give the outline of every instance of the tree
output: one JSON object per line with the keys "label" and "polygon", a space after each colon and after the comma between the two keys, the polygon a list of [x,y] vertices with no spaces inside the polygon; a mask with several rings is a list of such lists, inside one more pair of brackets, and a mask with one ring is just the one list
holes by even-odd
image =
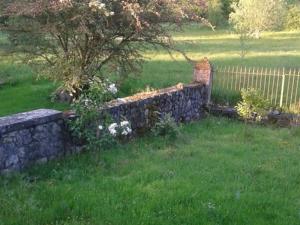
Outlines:
{"label": "tree", "polygon": [[230,15],[230,22],[233,26],[237,33],[245,35],[251,37],[259,38],[262,31],[272,30],[281,28],[283,24],[284,20],[284,16],[286,11],[286,0],[241,0],[237,3],[234,3],[232,7],[234,11]]}
{"label": "tree", "polygon": [[27,56],[27,62],[41,69],[41,73],[57,81],[62,81],[62,89],[72,92],[76,98],[84,90],[89,88],[95,77],[103,77],[107,74],[115,74],[124,75],[138,70],[143,59],[142,52],[151,46],[164,48],[169,51],[173,49],[172,42],[169,32],[179,27],[187,20],[203,21],[198,12],[203,6],[203,0],[125,0],[121,1],[101,0],[7,0],[3,7],[4,11],[1,15],[0,29],[9,34],[12,52],[21,52]]}
{"label": "tree", "polygon": [[229,16],[233,11],[233,7],[232,9],[233,3],[236,3],[240,0],[222,0],[222,4],[223,2],[222,6],[223,6],[222,8],[223,14],[226,20],[228,21],[229,20]]}
{"label": "tree", "polygon": [[208,3],[208,13],[207,11],[208,16],[208,20],[212,25],[216,26],[223,25],[226,23],[224,15],[223,8],[224,6],[222,1],[220,0],[209,0]]}
{"label": "tree", "polygon": [[286,29],[291,30],[300,30],[300,6],[298,5],[292,5],[291,8],[289,8],[286,19],[286,23],[285,25]]}

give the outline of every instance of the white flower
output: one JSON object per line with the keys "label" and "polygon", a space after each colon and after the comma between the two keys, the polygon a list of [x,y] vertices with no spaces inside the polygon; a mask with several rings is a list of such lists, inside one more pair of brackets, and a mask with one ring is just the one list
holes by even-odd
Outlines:
{"label": "white flower", "polygon": [[115,129],[119,126],[118,125],[117,123],[115,123],[111,124],[108,128],[108,129],[111,135],[116,136],[117,134],[117,130]]}
{"label": "white flower", "polygon": [[117,131],[115,130],[110,130],[110,134],[115,137],[117,135]]}
{"label": "white flower", "polygon": [[113,123],[107,128],[110,130],[115,130],[118,126],[118,124],[117,123]]}
{"label": "white flower", "polygon": [[105,8],[105,4],[104,3],[100,3],[102,2],[98,0],[93,0],[89,2],[89,7],[92,8],[96,8],[100,10],[101,9]]}
{"label": "white flower", "polygon": [[84,99],[84,104],[85,106],[89,106],[91,102],[89,99]]}
{"label": "white flower", "polygon": [[122,135],[126,135],[125,136],[131,133],[132,133],[132,129],[131,129],[129,121],[123,121],[120,123],[120,127],[122,128]]}
{"label": "white flower", "polygon": [[116,13],[112,11],[111,13],[110,11],[110,16],[116,15],[114,14]]}
{"label": "white flower", "polygon": [[127,121],[122,121],[121,124],[122,127],[127,126],[129,126],[129,122]]}
{"label": "white flower", "polygon": [[131,132],[132,134],[132,129],[131,129],[129,121],[123,121],[119,124],[115,123],[110,124],[108,128],[110,134],[114,136],[115,138],[117,135],[121,135],[126,136],[130,134]]}
{"label": "white flower", "polygon": [[110,84],[108,87],[108,91],[112,93],[112,94],[116,94],[118,91],[118,90],[115,84]]}
{"label": "white flower", "polygon": [[129,133],[125,130],[123,130],[122,133],[122,135],[127,136],[128,134]]}
{"label": "white flower", "polygon": [[128,127],[126,129],[127,133],[130,133],[128,134],[132,133],[132,129]]}
{"label": "white flower", "polygon": [[103,130],[103,126],[101,125],[99,125],[98,128],[99,130]]}

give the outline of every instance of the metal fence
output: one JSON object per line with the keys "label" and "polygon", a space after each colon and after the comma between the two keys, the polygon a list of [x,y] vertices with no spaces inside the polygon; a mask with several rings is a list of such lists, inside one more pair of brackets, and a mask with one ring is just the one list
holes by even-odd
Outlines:
{"label": "metal fence", "polygon": [[235,91],[240,92],[242,89],[253,88],[261,91],[264,96],[274,105],[279,106],[285,108],[295,108],[300,110],[300,69],[274,68],[261,68],[233,66],[227,66],[223,67],[216,67],[214,70],[214,77],[213,88],[214,90],[231,91]]}

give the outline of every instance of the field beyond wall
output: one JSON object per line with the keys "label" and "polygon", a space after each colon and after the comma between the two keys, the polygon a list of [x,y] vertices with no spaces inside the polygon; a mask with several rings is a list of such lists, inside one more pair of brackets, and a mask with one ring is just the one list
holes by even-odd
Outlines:
{"label": "field beyond wall", "polygon": [[[190,25],[180,32],[174,34],[174,38],[177,48],[186,52],[189,57],[195,60],[199,60],[207,56],[214,64],[220,66],[227,65],[233,66],[237,65],[242,66],[247,66],[279,68],[299,68],[300,56],[300,32],[276,32],[264,33],[261,39],[257,40],[250,40],[247,44],[247,54],[243,60],[240,56],[240,45],[238,37],[227,30],[222,30],[214,32],[208,29],[195,25]],[[0,116],[40,108],[54,108],[62,110],[68,107],[63,104],[52,103],[50,95],[54,90],[58,86],[46,80],[35,80],[36,75],[25,65],[20,62],[18,58],[7,56],[1,56],[0,65],[0,80],[7,80],[7,85],[0,85]],[[143,90],[148,86],[154,88],[160,88],[174,85],[179,82],[190,82],[192,75],[192,66],[178,53],[174,53],[173,59],[164,51],[148,51],[145,55],[147,59],[142,72],[138,77],[130,77],[121,89],[121,96],[126,96],[137,92]],[[6,38],[2,35],[0,39],[0,46],[5,47]]]}

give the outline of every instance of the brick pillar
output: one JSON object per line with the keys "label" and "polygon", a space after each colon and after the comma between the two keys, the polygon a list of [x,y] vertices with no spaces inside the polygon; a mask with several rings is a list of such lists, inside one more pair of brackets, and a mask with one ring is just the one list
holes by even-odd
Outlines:
{"label": "brick pillar", "polygon": [[205,85],[206,85],[207,89],[208,98],[207,99],[207,104],[210,103],[212,88],[213,73],[213,69],[212,66],[207,58],[204,58],[204,59],[196,63],[194,67],[194,71],[193,82],[196,83],[201,83]]}

